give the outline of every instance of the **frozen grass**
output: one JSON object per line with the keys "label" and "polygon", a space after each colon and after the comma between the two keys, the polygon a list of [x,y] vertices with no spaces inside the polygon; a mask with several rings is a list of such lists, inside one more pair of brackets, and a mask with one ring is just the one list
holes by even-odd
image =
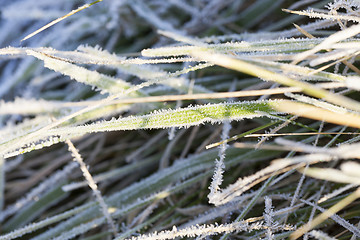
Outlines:
{"label": "frozen grass", "polygon": [[360,2],[347,0],[323,1],[303,0],[292,3],[288,1],[167,0],[96,1],[92,2],[31,0],[1,1],[0,69],[0,205],[1,239],[289,239],[360,239],[359,219],[360,149],[359,136],[360,120],[358,56],[360,52]]}

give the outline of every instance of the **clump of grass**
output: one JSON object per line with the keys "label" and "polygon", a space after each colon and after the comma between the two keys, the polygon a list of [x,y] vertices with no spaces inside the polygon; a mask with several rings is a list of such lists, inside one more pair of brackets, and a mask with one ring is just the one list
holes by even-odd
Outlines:
{"label": "clump of grass", "polygon": [[177,238],[196,239],[288,239],[307,238],[326,239],[355,239],[360,237],[359,222],[359,149],[360,106],[357,92],[360,88],[360,72],[358,68],[360,5],[355,1],[344,0],[326,1],[298,1],[291,6],[285,1],[175,1],[96,1],[87,3],[20,0],[2,3],[1,41],[0,104],[0,203],[1,239],[173,239]]}

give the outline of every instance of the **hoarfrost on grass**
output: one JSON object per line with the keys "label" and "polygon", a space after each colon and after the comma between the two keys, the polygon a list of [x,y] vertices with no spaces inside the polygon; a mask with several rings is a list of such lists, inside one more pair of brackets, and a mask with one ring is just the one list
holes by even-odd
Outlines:
{"label": "hoarfrost on grass", "polygon": [[[1,134],[0,153],[1,157],[0,206],[5,205],[0,216],[6,230],[0,239],[12,239],[32,232],[34,239],[69,239],[79,236],[101,238],[108,234],[93,236],[104,225],[123,225],[125,230],[120,239],[133,235],[132,239],[169,239],[183,237],[207,238],[223,233],[222,240],[231,236],[275,239],[287,237],[295,227],[301,229],[301,222],[313,222],[316,209],[326,213],[328,205],[354,195],[350,191],[359,184],[358,165],[354,160],[359,158],[359,137],[344,133],[345,128],[330,128],[337,133],[327,134],[321,131],[330,126],[323,120],[340,125],[347,125],[349,132],[359,127],[358,102],[353,97],[359,88],[357,63],[359,51],[359,2],[342,0],[330,2],[322,11],[316,1],[299,1],[291,6],[299,11],[285,11],[283,19],[276,19],[281,7],[289,7],[287,1],[221,1],[217,0],[201,1],[95,1],[81,6],[76,3],[22,0],[12,2],[0,0],[3,7],[0,39],[2,63],[0,77],[0,114]],[[90,133],[100,134],[103,140],[97,144],[90,142],[81,152],[96,175],[93,180],[84,162],[80,161],[87,180],[82,182],[73,170],[77,164],[61,162],[61,166],[51,161],[57,153],[54,149],[63,147],[62,142],[86,142]],[[205,98],[221,91],[251,90],[251,94],[277,84],[288,85],[261,97],[262,101],[235,99]],[[59,188],[67,204],[44,210],[52,205],[39,206],[34,223],[28,224],[27,207],[44,200],[54,187]],[[307,235],[317,238],[332,239],[325,231],[340,225],[358,237],[360,232],[344,214],[330,216],[334,221]],[[265,135],[258,145],[244,136],[264,130],[271,133],[291,131],[285,139],[270,139]],[[343,187],[333,187],[330,183],[318,184],[320,180],[302,177],[297,187],[296,170],[317,178],[348,183]],[[181,129],[169,144],[160,129],[189,128],[196,125],[192,132]],[[85,202],[90,196],[84,191],[69,191],[88,183],[92,186],[98,201]],[[318,19],[294,28],[290,25],[298,20],[300,15]],[[169,98],[160,102],[132,102],[128,99],[159,99],[164,95]],[[30,189],[12,187],[28,178],[33,182]],[[204,150],[204,146],[221,139],[219,150]],[[26,35],[23,47],[16,47],[21,37],[15,29],[22,29]],[[346,206],[345,213],[358,211],[355,202]],[[309,95],[286,93],[293,101],[284,100],[283,94],[288,90]],[[340,158],[343,162],[338,170],[329,167]],[[295,116],[279,116],[287,113],[303,116],[314,120],[304,120]],[[206,197],[215,206],[201,208]],[[272,118],[283,122],[271,130]],[[265,204],[263,215],[253,210]],[[206,94],[200,99],[194,99],[193,92]],[[235,137],[229,138],[230,126],[233,132],[241,132]],[[170,98],[180,93],[176,106]],[[257,147],[257,150],[237,149],[245,146]],[[278,200],[284,208],[274,210],[273,202],[278,206]],[[216,128],[219,123],[223,124],[222,135]],[[37,157],[48,152],[47,161]],[[297,136],[304,132],[318,136]],[[327,167],[310,166],[320,162]],[[264,182],[255,193],[253,187]],[[234,139],[243,143],[227,144]],[[41,180],[34,181],[36,174],[42,176]],[[252,79],[244,79],[244,74],[250,74]],[[323,146],[310,146],[311,141]],[[94,180],[101,180],[96,186]]]}

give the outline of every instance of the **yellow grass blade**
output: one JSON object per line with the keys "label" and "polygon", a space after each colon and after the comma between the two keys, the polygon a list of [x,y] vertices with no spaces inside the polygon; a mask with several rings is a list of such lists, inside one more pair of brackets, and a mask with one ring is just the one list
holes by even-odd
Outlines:
{"label": "yellow grass blade", "polygon": [[67,18],[68,17],[85,9],[93,5],[102,1],[104,0],[98,0],[88,4],[86,4],[76,9],[71,11],[71,12],[49,23],[37,30],[28,35],[21,40],[21,42],[26,40],[36,35],[46,29]]}
{"label": "yellow grass blade", "polygon": [[321,88],[315,86],[311,84],[293,79],[275,72],[273,72],[263,68],[247,62],[222,54],[213,53],[205,51],[194,51],[191,55],[197,58],[226,68],[231,69],[251,75],[267,81],[271,81],[279,83],[285,85],[293,87],[297,87],[301,88],[303,92],[307,94],[318,98],[323,99],[329,102],[355,111],[360,112],[360,103],[356,101],[346,97],[332,93]]}
{"label": "yellow grass blade", "polygon": [[277,110],[282,112],[286,112],[291,114],[317,120],[324,121],[341,125],[355,127],[360,129],[360,115],[353,113],[338,113],[330,111],[325,109],[310,105],[287,100],[283,100],[280,104],[272,106]]}

